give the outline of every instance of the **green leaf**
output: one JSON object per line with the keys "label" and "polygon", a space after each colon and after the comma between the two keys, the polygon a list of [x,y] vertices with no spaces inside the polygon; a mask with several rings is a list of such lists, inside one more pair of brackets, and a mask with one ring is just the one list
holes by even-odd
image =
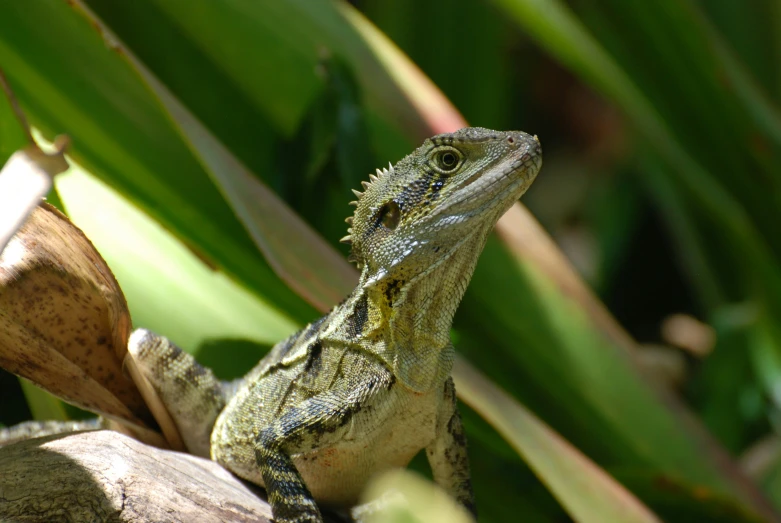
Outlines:
{"label": "green leaf", "polygon": [[227,338],[247,340],[267,347],[292,333],[300,325],[270,302],[264,301],[229,279],[222,273],[210,269],[198,256],[121,196],[90,175],[75,166],[70,173],[57,178],[56,186],[71,220],[83,230],[112,269],[126,297],[135,326],[147,328],[167,337],[185,349],[196,354],[203,344]]}
{"label": "green leaf", "polygon": [[594,523],[607,521],[636,522],[655,522],[660,520],[628,491],[595,464],[508,395],[496,387],[477,371],[459,361],[454,369],[454,377],[457,387],[464,395],[465,400],[493,425],[525,459],[562,504],[574,520]]}
{"label": "green leaf", "polygon": [[61,400],[34,385],[27,380],[20,378],[19,381],[31,412],[35,420],[44,421],[52,420],[56,421],[60,421],[69,419],[63,404]]}
{"label": "green leaf", "polygon": [[[239,218],[274,270],[289,286],[310,303],[322,310],[339,301],[354,285],[358,277],[353,269],[345,265],[339,254],[256,178],[154,77],[137,64],[139,70],[188,141],[192,149],[215,180]],[[318,263],[314,268],[307,262],[317,258]],[[297,238],[297,242],[290,242],[290,237]]]}

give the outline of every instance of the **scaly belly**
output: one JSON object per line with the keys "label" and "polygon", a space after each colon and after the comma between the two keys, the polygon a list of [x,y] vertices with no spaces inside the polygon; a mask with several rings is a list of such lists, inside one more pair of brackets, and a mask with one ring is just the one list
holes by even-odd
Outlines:
{"label": "scaly belly", "polygon": [[351,440],[349,435],[341,441],[329,447],[294,455],[293,460],[314,498],[321,504],[339,507],[350,506],[356,504],[365,486],[373,476],[390,469],[405,467],[416,454],[431,443],[435,436],[436,419],[433,413],[419,413],[402,420],[396,419],[396,423],[384,425]]}

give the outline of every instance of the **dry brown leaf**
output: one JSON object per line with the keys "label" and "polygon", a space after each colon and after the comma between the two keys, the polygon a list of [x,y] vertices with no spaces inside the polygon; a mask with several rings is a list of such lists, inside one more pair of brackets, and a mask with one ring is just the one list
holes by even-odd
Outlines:
{"label": "dry brown leaf", "polygon": [[38,206],[0,254],[0,367],[25,378],[70,403],[120,422],[130,424],[155,440],[149,429],[158,426],[138,388],[122,370],[131,324],[126,301],[111,271],[83,233],[55,208],[45,203]]}

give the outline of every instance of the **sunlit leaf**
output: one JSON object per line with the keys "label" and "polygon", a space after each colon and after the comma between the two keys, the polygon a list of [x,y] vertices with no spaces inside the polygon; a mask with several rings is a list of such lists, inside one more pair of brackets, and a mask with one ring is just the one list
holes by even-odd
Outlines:
{"label": "sunlit leaf", "polygon": [[458,362],[454,370],[456,386],[465,393],[465,400],[492,424],[526,460],[576,521],[593,522],[617,521],[628,522],[656,522],[660,520],[627,490],[596,465],[508,395],[494,386],[489,380],[469,366]]}

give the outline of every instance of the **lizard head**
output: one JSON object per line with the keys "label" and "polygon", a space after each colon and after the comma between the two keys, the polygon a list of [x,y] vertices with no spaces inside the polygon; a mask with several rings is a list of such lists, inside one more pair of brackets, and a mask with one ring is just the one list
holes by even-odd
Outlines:
{"label": "lizard head", "polygon": [[[465,128],[453,133],[441,134],[428,139],[415,151],[388,169],[378,170],[364,186],[365,192],[354,191],[358,197],[354,216],[346,220],[352,225],[343,241],[352,243],[351,259],[361,268],[368,283],[375,283],[390,277],[407,282],[446,260],[471,238],[482,234],[482,241],[502,214],[526,191],[540,169],[542,160],[540,143],[537,138],[522,132],[502,132],[479,128]],[[482,248],[482,242],[475,253],[470,253],[476,260]]]}

